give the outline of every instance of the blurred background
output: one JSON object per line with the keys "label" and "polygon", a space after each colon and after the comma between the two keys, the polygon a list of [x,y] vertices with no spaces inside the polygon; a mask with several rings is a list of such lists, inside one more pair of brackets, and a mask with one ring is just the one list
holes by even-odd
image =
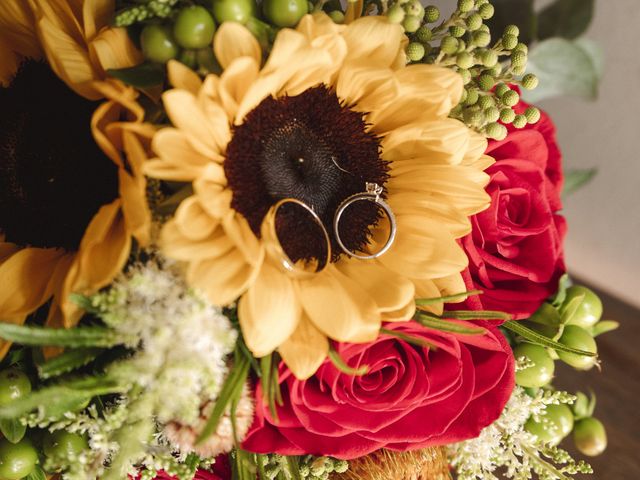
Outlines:
{"label": "blurred background", "polygon": [[[578,40],[569,39],[584,50],[569,56],[557,49],[546,52],[545,58],[536,58],[535,43],[530,46],[530,66],[541,78],[541,85],[529,99],[548,112],[557,126],[559,143],[564,155],[565,170],[598,170],[592,179],[563,200],[569,228],[565,249],[569,273],[579,282],[590,286],[603,295],[604,317],[620,321],[622,327],[597,339],[602,365],[602,371],[579,372],[565,366],[559,370],[555,384],[570,391],[594,391],[598,400],[595,416],[601,419],[607,428],[609,447],[603,455],[589,460],[595,471],[594,475],[575,477],[602,480],[640,480],[640,286],[640,57],[633,47],[640,41],[640,0],[492,0],[498,12],[505,5],[522,31],[530,28],[528,14],[531,7],[538,12],[553,3],[563,3],[572,13],[564,25],[589,24]],[[545,70],[556,79],[563,68],[569,76],[561,86],[544,84]],[[538,17],[538,31],[555,28],[556,16]],[[438,6],[447,13],[453,10],[456,0],[427,1]],[[577,59],[585,53],[592,65],[580,64]],[[565,440],[562,445],[571,451],[571,441]],[[556,94],[540,100],[535,96],[546,96]],[[561,34],[572,37],[566,29]]]}

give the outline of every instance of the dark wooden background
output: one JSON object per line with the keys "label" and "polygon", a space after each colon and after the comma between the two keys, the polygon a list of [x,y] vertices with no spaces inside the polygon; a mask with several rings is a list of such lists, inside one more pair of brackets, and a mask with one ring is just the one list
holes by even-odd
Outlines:
{"label": "dark wooden background", "polygon": [[608,435],[609,446],[603,455],[593,458],[587,458],[579,455],[572,448],[572,441],[569,437],[561,445],[575,454],[574,458],[586,458],[595,470],[593,475],[575,476],[580,479],[605,480],[640,480],[640,311],[598,291],[604,302],[604,318],[620,321],[621,327],[617,330],[601,336],[597,339],[602,366],[601,372],[594,368],[588,372],[579,372],[556,361],[558,369],[554,385],[572,392],[579,390],[588,393],[590,388],[597,395],[597,404],[594,416],[600,419],[605,425]]}

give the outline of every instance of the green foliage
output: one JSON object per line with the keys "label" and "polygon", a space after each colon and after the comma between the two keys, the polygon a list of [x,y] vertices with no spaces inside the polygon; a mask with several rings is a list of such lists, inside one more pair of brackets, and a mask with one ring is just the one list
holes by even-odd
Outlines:
{"label": "green foliage", "polygon": [[538,38],[542,40],[553,37],[561,37],[569,39],[575,39],[584,33],[591,23],[594,11],[595,0],[556,0],[540,12],[538,18]]}
{"label": "green foliage", "polygon": [[43,363],[36,365],[40,378],[46,379],[66,373],[70,372],[76,369],[91,363],[104,350],[100,348],[90,347],[86,348],[82,348],[70,349],[55,357]]}
{"label": "green foliage", "polygon": [[343,373],[348,375],[359,376],[365,375],[369,369],[368,365],[363,365],[357,368],[357,369],[350,366],[346,363],[332,345],[330,345],[328,356],[331,361],[336,368]]}
{"label": "green foliage", "polygon": [[26,432],[26,426],[20,420],[16,419],[0,419],[0,430],[4,436],[9,442],[14,443],[18,443],[24,436]]}
{"label": "green foliage", "polygon": [[436,316],[425,312],[421,312],[416,314],[414,318],[417,322],[426,327],[440,331],[464,335],[481,335],[486,333],[486,329],[479,327],[474,327],[462,325],[454,322],[451,322]]}
{"label": "green foliage", "polygon": [[555,350],[590,357],[596,356],[595,353],[583,350],[572,348],[562,344],[525,326],[519,321],[508,321],[503,324],[503,327],[515,333],[531,343],[545,347],[551,348]]}
{"label": "green foliage", "polygon": [[35,346],[50,346],[75,348],[80,347],[110,347],[127,342],[127,337],[118,333],[111,329],[104,327],[93,326],[87,327],[77,327],[68,329],[43,327],[30,325],[19,325],[8,323],[0,322],[0,337],[6,340],[24,345]]}
{"label": "green foliage", "polygon": [[126,84],[142,89],[160,85],[164,82],[165,76],[165,66],[161,64],[151,62],[147,62],[139,65],[120,69],[111,69],[107,71],[109,75],[120,80]]}
{"label": "green foliage", "polygon": [[561,95],[572,95],[592,100],[597,98],[600,75],[601,61],[598,51],[591,46],[587,47],[583,42],[572,41],[560,38],[551,38],[538,44],[530,51],[528,68],[530,72],[536,74],[540,82],[538,88],[529,92],[523,92],[526,100],[530,102],[538,102],[543,99]]}
{"label": "green foliage", "polygon": [[564,181],[563,196],[567,196],[579,190],[593,180],[597,173],[597,168],[589,168],[587,169],[569,169],[564,172]]}

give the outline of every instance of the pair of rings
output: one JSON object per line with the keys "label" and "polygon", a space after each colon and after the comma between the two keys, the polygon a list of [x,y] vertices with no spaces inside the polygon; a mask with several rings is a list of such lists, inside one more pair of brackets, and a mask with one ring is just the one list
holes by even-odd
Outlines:
{"label": "pair of rings", "polygon": [[[261,232],[268,255],[277,260],[286,272],[298,278],[309,277],[322,271],[330,262],[332,254],[331,249],[331,239],[321,219],[313,209],[305,203],[295,198],[286,198],[279,201],[270,208],[262,223]],[[390,207],[381,197],[383,188],[377,184],[367,182],[365,191],[353,195],[345,199],[339,206],[334,216],[333,225],[335,238],[342,251],[351,257],[363,260],[375,259],[386,253],[395,241],[397,229],[396,219]],[[311,217],[314,222],[320,227],[326,247],[326,255],[321,259],[314,259],[306,261],[300,260],[296,262],[292,261],[283,248],[278,238],[276,230],[276,217],[279,209],[287,204],[294,204],[304,209]],[[354,252],[346,246],[340,236],[339,229],[340,221],[347,208],[359,201],[369,201],[375,203],[388,217],[390,227],[388,239],[378,252],[362,254]]]}

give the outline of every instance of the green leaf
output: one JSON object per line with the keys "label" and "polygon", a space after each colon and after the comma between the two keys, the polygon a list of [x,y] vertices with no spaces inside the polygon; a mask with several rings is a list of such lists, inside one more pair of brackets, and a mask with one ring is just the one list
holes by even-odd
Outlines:
{"label": "green leaf", "polygon": [[80,348],[67,350],[58,356],[51,359],[37,366],[38,374],[42,379],[46,379],[66,373],[86,365],[95,359],[104,350],[100,348],[91,347],[87,348]]}
{"label": "green leaf", "polygon": [[36,465],[34,469],[28,476],[23,479],[24,480],[46,480],[47,478],[46,474],[40,466]]}
{"label": "green leaf", "polygon": [[581,293],[572,298],[569,302],[565,302],[560,309],[561,319],[561,324],[567,324],[572,318],[584,300],[585,294]]}
{"label": "green leaf", "polygon": [[[568,274],[564,273],[560,278],[558,282],[558,289],[556,293],[550,301],[551,305],[558,308],[564,303],[566,296],[566,290],[573,284]],[[565,174],[565,185],[566,183],[566,172]]]}
{"label": "green leaf", "polygon": [[562,319],[560,314],[558,310],[552,305],[548,303],[544,302],[532,316],[526,320],[542,325],[548,326],[559,327],[562,323]]}
{"label": "green leaf", "polygon": [[559,38],[552,38],[543,41],[536,45],[530,50],[528,64],[528,71],[537,75],[540,81],[539,85],[536,89],[523,91],[523,97],[527,102],[536,103],[543,99],[563,95],[571,95],[593,100],[597,97],[599,82],[599,59],[594,57],[594,51],[585,47],[582,43]]}
{"label": "green leaf", "polygon": [[365,375],[369,369],[369,365],[364,365],[357,368],[350,367],[342,358],[336,350],[331,345],[328,354],[329,358],[333,364],[339,371],[348,375],[359,376]]}
{"label": "green leaf", "polygon": [[552,37],[561,37],[569,39],[575,39],[584,33],[590,25],[593,16],[595,0],[557,0],[540,11],[538,18],[538,39],[543,40]]}
{"label": "green leaf", "polygon": [[10,442],[15,444],[19,442],[24,436],[26,432],[26,425],[22,424],[19,419],[0,419],[0,430],[6,439]]}
{"label": "green leaf", "polygon": [[164,82],[165,72],[165,66],[161,64],[147,62],[136,66],[119,69],[111,69],[107,70],[107,74],[127,84],[137,88],[147,88],[160,85]]}
{"label": "green leaf", "polygon": [[35,410],[40,410],[46,418],[58,418],[69,411],[74,411],[86,405],[94,396],[125,392],[127,387],[105,377],[87,377],[69,381],[63,384],[55,385],[32,392],[27,396],[9,404],[0,407],[0,419],[18,419]]}
{"label": "green leaf", "polygon": [[507,313],[499,311],[488,311],[481,310],[477,311],[467,310],[455,310],[453,311],[447,311],[442,314],[442,318],[465,320],[509,320],[513,317]]}
{"label": "green leaf", "polygon": [[494,41],[499,39],[507,25],[514,24],[518,26],[520,30],[519,40],[524,43],[528,44],[536,38],[537,22],[537,18],[534,9],[534,0],[492,0],[495,10],[494,16],[486,22],[490,29]]}
{"label": "green leaf", "polygon": [[565,171],[564,187],[562,192],[563,196],[568,196],[586,185],[594,178],[597,173],[597,168],[590,168],[588,169],[570,169]]}
{"label": "green leaf", "polygon": [[238,361],[234,366],[225,380],[217,400],[211,413],[210,417],[201,433],[199,435],[196,441],[196,445],[199,445],[212,435],[216,431],[218,424],[228,405],[232,403],[234,399],[239,398],[249,373],[250,365],[250,361],[242,354],[237,356]]}
{"label": "green leaf", "polygon": [[484,293],[480,290],[471,290],[473,291],[463,292],[456,294],[445,296],[432,298],[420,299],[416,299],[415,303],[418,306],[427,306],[440,303],[453,302],[459,300],[463,300],[470,296],[478,295]]}
{"label": "green leaf", "polygon": [[51,328],[36,326],[19,325],[1,322],[0,325],[0,338],[23,345],[38,346],[81,347],[110,347],[126,342],[125,338],[113,330],[105,327],[77,327],[68,329],[60,328]]}
{"label": "green leaf", "polygon": [[591,357],[596,356],[596,354],[591,352],[572,348],[557,342],[528,328],[517,321],[508,321],[501,326],[519,335],[529,342],[545,347],[551,348],[557,351],[561,351]]}
{"label": "green leaf", "polygon": [[424,313],[418,313],[415,318],[418,323],[428,328],[441,331],[465,335],[482,335],[486,333],[486,329],[479,327],[465,326],[457,323],[442,319],[438,317]]}
{"label": "green leaf", "polygon": [[620,326],[619,322],[612,320],[602,320],[595,324],[592,328],[592,332],[594,337],[598,336],[605,333],[615,330]]}
{"label": "green leaf", "polygon": [[300,473],[300,469],[298,459],[298,457],[294,456],[285,456],[287,466],[290,479],[293,480],[302,480]]}
{"label": "green leaf", "polygon": [[381,328],[380,333],[395,337],[405,341],[410,344],[420,347],[434,349],[438,348],[426,340],[419,337],[414,336],[403,333],[403,332]]}

